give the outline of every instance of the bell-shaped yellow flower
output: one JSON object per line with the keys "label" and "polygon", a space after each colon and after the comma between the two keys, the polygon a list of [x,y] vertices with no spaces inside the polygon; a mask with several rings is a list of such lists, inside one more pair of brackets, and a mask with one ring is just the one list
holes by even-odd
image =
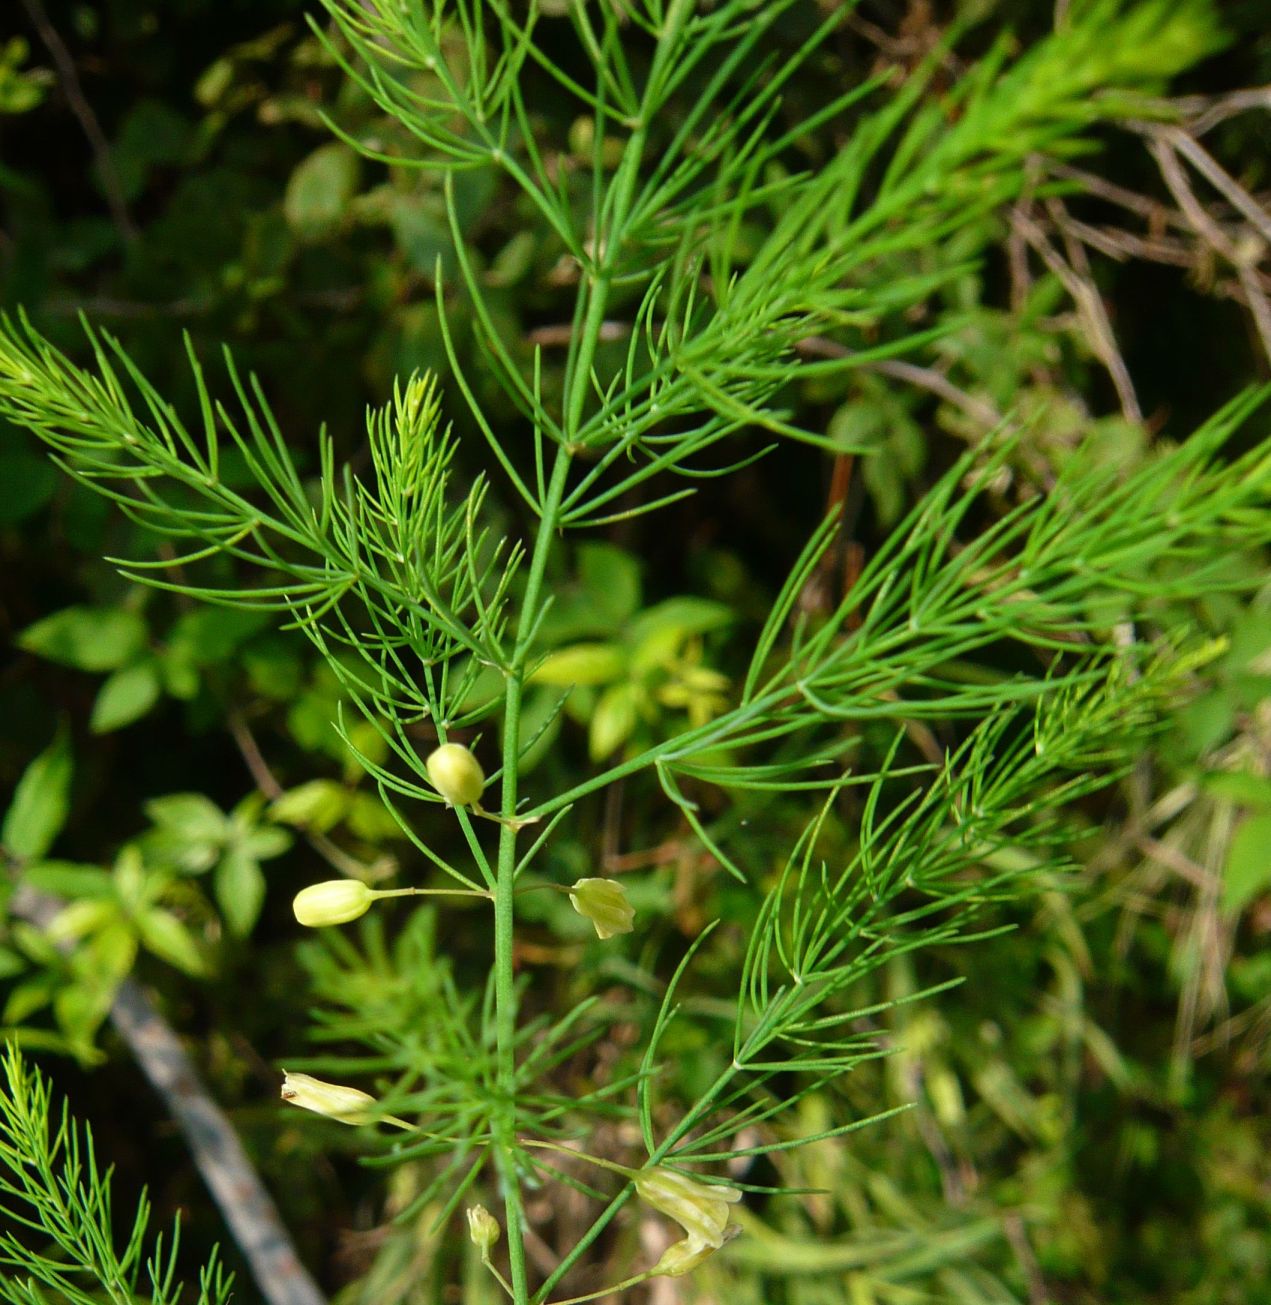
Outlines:
{"label": "bell-shaped yellow flower", "polygon": [[[690,1240],[713,1250],[720,1248],[729,1237],[730,1206],[741,1199],[741,1192],[723,1185],[707,1185],[669,1168],[655,1167],[637,1171],[632,1177],[639,1198],[682,1225]],[[692,1247],[685,1247],[681,1253],[687,1258]]]}
{"label": "bell-shaped yellow flower", "polygon": [[569,893],[570,901],[576,911],[592,922],[600,939],[606,939],[615,935],[632,931],[635,912],[627,900],[625,890],[617,881],[603,878],[586,878],[576,881]]}

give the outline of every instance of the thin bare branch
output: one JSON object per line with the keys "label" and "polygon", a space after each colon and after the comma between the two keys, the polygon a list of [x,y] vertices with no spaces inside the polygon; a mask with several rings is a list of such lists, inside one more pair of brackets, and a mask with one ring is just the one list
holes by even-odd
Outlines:
{"label": "thin bare branch", "polygon": [[1128,421],[1142,422],[1142,414],[1127,366],[1119,350],[1100,294],[1089,274],[1089,267],[1082,256],[1083,269],[1074,268],[1057,250],[1038,221],[1017,207],[1011,214],[1012,224],[1064,286],[1073,300],[1085,325],[1092,347],[1112,379],[1123,413]]}
{"label": "thin bare branch", "polygon": [[127,205],[108,141],[94,112],[83,92],[73,57],[57,30],[50,20],[41,0],[21,0],[31,23],[53,59],[66,100],[89,142],[112,220],[122,238],[130,244],[139,238],[139,232],[132,218]]}
{"label": "thin bare branch", "polygon": [[1271,85],[1237,90],[1216,97],[1198,96],[1176,98],[1169,102],[1183,114],[1193,135],[1201,136],[1223,122],[1248,111],[1259,109],[1271,110]]}
{"label": "thin bare branch", "polygon": [[[899,359],[877,359],[862,364],[864,369],[897,379],[933,394],[961,409],[974,420],[988,427],[999,425],[1005,418],[990,402],[961,389],[936,369],[921,366]],[[851,351],[838,343],[821,337],[810,337],[798,342],[798,350],[808,356],[827,358],[849,357]]]}

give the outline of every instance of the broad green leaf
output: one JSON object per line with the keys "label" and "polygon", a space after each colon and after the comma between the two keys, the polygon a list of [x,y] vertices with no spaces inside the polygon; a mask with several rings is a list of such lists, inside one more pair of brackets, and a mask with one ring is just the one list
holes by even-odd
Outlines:
{"label": "broad green leaf", "polygon": [[1253,1005],[1271,998],[1271,950],[1264,949],[1255,956],[1234,956],[1227,974],[1234,994],[1238,999]]}
{"label": "broad green leaf", "polygon": [[292,846],[292,836],[287,830],[274,827],[264,826],[251,830],[241,841],[242,848],[250,855],[260,860],[272,859],[286,852]]}
{"label": "broad green leaf", "polygon": [[130,105],[113,145],[113,162],[124,197],[130,201],[139,197],[147,182],[151,170],[157,166],[178,164],[183,162],[195,137],[191,124],[174,109],[157,100],[141,99]]}
{"label": "broad green leaf", "polygon": [[665,664],[689,638],[726,626],[734,619],[731,609],[726,604],[690,597],[677,597],[665,601],[641,613],[632,624],[629,637],[634,649],[632,656],[632,670],[638,675]]}
{"label": "broad green leaf", "polygon": [[115,670],[131,661],[144,649],[147,638],[147,625],[137,613],[118,607],[73,606],[53,614],[29,627],[19,635],[17,642],[21,648],[56,662],[87,671],[101,672]]}
{"label": "broad green leaf", "polygon": [[621,677],[626,669],[627,655],[619,645],[604,643],[580,643],[549,654],[534,670],[530,678],[531,682],[562,687],[605,684]]}
{"label": "broad green leaf", "polygon": [[198,669],[183,650],[169,647],[165,649],[158,655],[157,663],[164,690],[172,697],[185,701],[192,699],[197,695],[200,683]]}
{"label": "broad green leaf", "polygon": [[0,832],[0,840],[11,855],[26,860],[37,860],[45,854],[63,828],[69,809],[69,794],[73,763],[68,736],[60,730],[52,744],[29,765],[19,780]]}
{"label": "broad green leaf", "polygon": [[74,957],[73,964],[82,981],[101,992],[107,1006],[119,984],[130,972],[135,964],[138,947],[138,940],[133,921],[120,919],[97,932],[92,938]]}
{"label": "broad green leaf", "polygon": [[46,935],[56,944],[75,940],[103,929],[119,917],[119,904],[112,899],[84,899],[67,904],[52,920],[45,931]]}
{"label": "broad green leaf", "polygon": [[52,497],[57,477],[56,469],[48,459],[35,454],[19,450],[0,454],[0,524],[11,525],[19,523],[40,509]]}
{"label": "broad green leaf", "polygon": [[357,837],[376,844],[388,839],[405,838],[406,834],[392,813],[377,796],[366,793],[353,793],[346,819],[348,830]]}
{"label": "broad green leaf", "polygon": [[359,170],[357,157],[348,146],[334,142],[319,147],[296,167],[288,183],[284,199],[284,212],[288,222],[303,240],[317,241],[334,232],[340,225],[357,187]]}
{"label": "broad green leaf", "polygon": [[38,862],[27,869],[23,876],[23,882],[33,888],[69,899],[94,898],[106,898],[113,895],[115,886],[112,874],[98,866],[56,860]]}
{"label": "broad green leaf", "polygon": [[254,640],[251,647],[240,652],[241,662],[253,690],[264,696],[277,701],[288,702],[300,692],[304,669],[302,660],[293,648],[282,638]]}
{"label": "broad green leaf", "polygon": [[14,115],[28,112],[44,101],[51,78],[45,69],[23,67],[30,57],[30,43],[22,36],[11,36],[0,48],[0,114]]}
{"label": "broad green leaf", "polygon": [[453,242],[443,213],[431,211],[425,196],[413,195],[395,195],[391,203],[389,219],[396,243],[409,264],[420,274],[430,278],[435,275],[438,257],[442,259],[443,276],[450,275],[454,262]]}
{"label": "broad green leaf", "polygon": [[141,852],[135,844],[128,844],[122,848],[115,862],[112,873],[116,897],[129,914],[145,900],[147,888],[147,872]]}
{"label": "broad green leaf", "polygon": [[349,808],[351,794],[344,786],[332,780],[316,779],[289,790],[271,803],[269,809],[270,816],[276,821],[320,832],[327,831],[343,819]]}
{"label": "broad green leaf", "polygon": [[38,965],[50,968],[55,967],[61,959],[58,951],[52,942],[38,926],[22,920],[13,920],[10,925],[11,939],[23,954]]}
{"label": "broad green leaf", "polygon": [[148,817],[156,824],[193,842],[223,842],[229,835],[229,819],[211,800],[199,793],[177,793],[154,799],[146,803],[144,809]]}
{"label": "broad green leaf", "polygon": [[642,592],[639,562],[633,555],[618,547],[605,543],[590,543],[580,546],[578,559],[580,578],[590,601],[616,629],[633,617],[639,606]]}
{"label": "broad green leaf", "polygon": [[235,847],[229,849],[216,868],[214,879],[214,892],[230,932],[238,937],[245,937],[256,923],[263,905],[266,889],[266,882],[258,861],[244,849]]}
{"label": "broad green leaf", "polygon": [[28,968],[27,961],[20,953],[6,947],[0,946],[0,980],[8,979]]}
{"label": "broad green leaf", "polygon": [[59,988],[53,996],[53,1009],[59,1027],[72,1044],[78,1057],[86,1058],[92,1055],[92,1041],[108,1013],[113,997],[113,989],[104,985],[89,987],[80,982]]}
{"label": "broad green leaf", "polygon": [[1247,772],[1218,772],[1207,774],[1202,781],[1205,790],[1214,796],[1261,811],[1271,810],[1271,778]]}
{"label": "broad green leaf", "polygon": [[599,761],[608,757],[624,743],[635,727],[637,688],[629,682],[611,686],[601,695],[591,718],[589,737],[589,752],[593,761]]}
{"label": "broad green leaf", "polygon": [[19,1025],[31,1015],[49,1004],[56,989],[55,981],[50,976],[43,975],[18,985],[11,991],[5,1003],[0,1022],[6,1025]]}
{"label": "broad green leaf", "polygon": [[90,722],[91,730],[97,734],[104,734],[132,723],[148,713],[160,697],[161,687],[159,673],[154,661],[148,660],[118,669],[103,683],[93,706]]}
{"label": "broad green leaf", "polygon": [[207,965],[194,937],[184,924],[168,911],[156,908],[141,912],[134,918],[144,947],[158,957],[195,978],[207,974]]}
{"label": "broad green leaf", "polygon": [[164,642],[171,653],[196,666],[206,666],[225,661],[234,656],[243,643],[269,625],[268,616],[260,612],[212,607],[202,607],[178,617]]}
{"label": "broad green leaf", "polygon": [[1230,845],[1224,874],[1223,903],[1228,910],[1239,911],[1271,886],[1271,813],[1263,812],[1249,817],[1237,829]]}

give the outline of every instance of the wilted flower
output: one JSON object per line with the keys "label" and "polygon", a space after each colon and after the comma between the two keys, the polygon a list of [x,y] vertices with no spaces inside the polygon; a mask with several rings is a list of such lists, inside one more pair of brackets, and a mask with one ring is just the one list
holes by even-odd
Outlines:
{"label": "wilted flower", "polygon": [[[644,1201],[681,1224],[688,1236],[688,1241],[695,1241],[713,1250],[722,1246],[729,1236],[730,1206],[741,1199],[741,1193],[735,1189],[721,1185],[708,1185],[668,1168],[656,1167],[637,1171],[632,1178],[638,1194]],[[687,1247],[680,1253],[687,1257],[692,1247]]]}
{"label": "wilted flower", "polygon": [[470,1239],[481,1251],[483,1258],[487,1257],[499,1239],[501,1230],[497,1221],[483,1205],[479,1204],[466,1210]]}
{"label": "wilted flower", "polygon": [[318,883],[301,890],[293,900],[293,912],[299,923],[308,927],[322,927],[341,924],[357,919],[366,912],[377,895],[361,881],[346,879]]}
{"label": "wilted flower", "polygon": [[351,1125],[370,1123],[376,1118],[373,1108],[377,1105],[376,1099],[368,1093],[346,1086],[328,1083],[305,1074],[284,1072],[284,1081],[281,1088],[281,1098],[289,1103]]}
{"label": "wilted flower", "polygon": [[449,806],[469,806],[478,802],[485,786],[484,772],[472,752],[461,744],[447,743],[434,750],[426,760],[425,765],[430,781]]}
{"label": "wilted flower", "polygon": [[592,922],[600,939],[606,939],[615,935],[632,931],[635,912],[628,902],[623,887],[616,881],[603,878],[585,878],[577,881],[572,887],[569,894],[571,903],[577,912]]}
{"label": "wilted flower", "polygon": [[[649,1276],[682,1277],[698,1267],[717,1248],[695,1235],[691,1235],[670,1246],[649,1272]],[[742,1231],[736,1224],[729,1224],[724,1228],[723,1242],[730,1241]]]}

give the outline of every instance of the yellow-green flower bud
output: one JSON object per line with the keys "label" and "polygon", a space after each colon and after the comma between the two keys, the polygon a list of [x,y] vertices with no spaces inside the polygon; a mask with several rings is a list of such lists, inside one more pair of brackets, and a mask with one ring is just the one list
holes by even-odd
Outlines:
{"label": "yellow-green flower bud", "polygon": [[308,927],[321,927],[342,924],[358,918],[366,912],[377,895],[361,881],[349,879],[322,882],[305,888],[293,899],[293,912],[298,922]]}
{"label": "yellow-green flower bud", "polygon": [[461,744],[447,743],[433,751],[426,760],[425,765],[430,781],[449,806],[469,806],[478,802],[484,789],[485,781],[483,770],[472,752]]}
{"label": "yellow-green flower bud", "polygon": [[741,1192],[723,1185],[707,1185],[671,1169],[654,1167],[635,1172],[633,1180],[638,1196],[652,1206],[681,1224],[690,1239],[717,1250],[729,1237],[730,1205],[741,1199]]}
{"label": "yellow-green flower bud", "polygon": [[499,1239],[501,1231],[498,1222],[484,1206],[479,1204],[466,1210],[470,1238],[473,1244],[479,1248],[483,1258],[488,1257],[492,1248]]}
{"label": "yellow-green flower bud", "polygon": [[633,931],[634,909],[628,902],[623,887],[616,881],[603,878],[585,878],[577,881],[572,887],[569,894],[571,903],[577,912],[592,922],[600,939]]}
{"label": "yellow-green flower bud", "polygon": [[347,1124],[355,1125],[373,1122],[376,1099],[369,1094],[353,1088],[325,1082],[305,1074],[284,1072],[284,1080],[280,1093],[282,1100]]}

